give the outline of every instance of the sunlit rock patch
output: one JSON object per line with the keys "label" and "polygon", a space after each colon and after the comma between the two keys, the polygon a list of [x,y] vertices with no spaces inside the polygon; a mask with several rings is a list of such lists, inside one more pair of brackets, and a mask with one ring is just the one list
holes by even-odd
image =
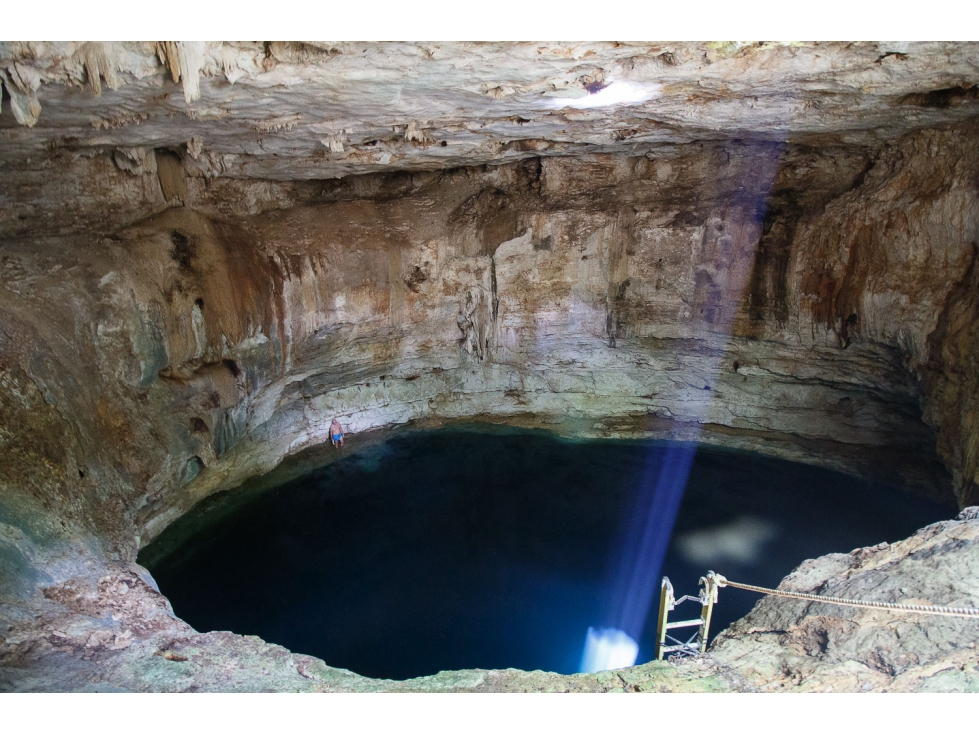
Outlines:
{"label": "sunlit rock patch", "polygon": [[[18,43],[0,43],[0,314],[0,580],[4,685],[10,689],[132,685],[111,661],[167,671],[193,658],[155,635],[185,636],[243,678],[185,674],[186,688],[246,685],[266,655],[291,662],[289,654],[234,636],[197,636],[174,617],[132,564],[139,549],[198,502],[275,468],[283,459],[323,442],[331,418],[339,416],[353,439],[369,430],[470,418],[547,428],[572,436],[678,438],[743,448],[874,478],[962,507],[976,503],[979,480],[976,253],[978,249],[975,43],[733,44]],[[906,668],[888,662],[881,675],[902,677]],[[177,685],[146,673],[145,687]],[[266,688],[289,687],[292,672]]]}

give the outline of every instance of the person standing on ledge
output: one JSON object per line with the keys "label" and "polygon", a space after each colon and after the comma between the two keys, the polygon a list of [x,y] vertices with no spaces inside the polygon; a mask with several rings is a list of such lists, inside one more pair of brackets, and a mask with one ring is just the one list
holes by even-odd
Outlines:
{"label": "person standing on ledge", "polygon": [[343,431],[341,424],[340,424],[335,417],[332,421],[330,428],[330,435],[333,445],[338,448],[342,447],[344,442]]}

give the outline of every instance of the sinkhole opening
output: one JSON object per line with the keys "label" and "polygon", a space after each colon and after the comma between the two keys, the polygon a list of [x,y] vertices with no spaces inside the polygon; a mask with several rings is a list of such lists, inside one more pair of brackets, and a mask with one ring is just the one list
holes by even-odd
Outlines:
{"label": "sinkhole opening", "polygon": [[[668,574],[678,595],[697,593],[697,579],[709,569],[746,583],[772,587],[804,559],[906,537],[925,524],[949,517],[950,509],[894,489],[823,469],[732,450],[640,440],[566,440],[545,432],[510,428],[454,428],[399,434],[361,450],[348,446],[346,456],[281,485],[198,506],[141,551],[138,561],[149,568],[178,615],[200,631],[226,630],[252,635],[372,678],[406,679],[454,669],[538,669],[564,673],[578,673],[588,628],[617,627],[623,558],[636,566],[631,583],[650,578],[657,591],[641,629],[633,632],[640,664],[654,657],[659,579]],[[691,453],[692,464],[661,561],[626,548],[638,514],[658,511],[649,494],[665,490],[648,476],[679,450]],[[711,637],[747,613],[759,598],[750,592],[726,588],[714,608]]]}

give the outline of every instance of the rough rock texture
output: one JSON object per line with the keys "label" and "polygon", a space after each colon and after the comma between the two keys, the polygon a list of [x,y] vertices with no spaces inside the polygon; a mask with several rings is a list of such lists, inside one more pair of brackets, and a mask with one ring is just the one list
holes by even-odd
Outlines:
{"label": "rough rock texture", "polygon": [[[82,676],[126,651],[126,619],[178,630],[164,603],[136,582],[135,552],[194,504],[275,467],[285,457],[322,442],[335,415],[353,432],[474,417],[540,426],[571,435],[676,437],[747,448],[883,480],[963,507],[979,500],[979,269],[977,44],[162,44],[0,44],[0,315],[0,596],[8,625],[50,614],[89,639],[103,618],[90,606],[133,593],[140,608],[120,607],[111,637],[98,636]],[[44,682],[42,627],[29,626],[6,641],[4,666],[16,666],[16,687],[74,687],[82,678]],[[209,656],[256,672],[274,647],[179,629]]]}
{"label": "rough rock texture", "polygon": [[[718,665],[736,670],[742,682],[757,690],[979,692],[979,617],[967,618],[932,616],[884,610],[855,608],[767,596],[748,615],[719,636],[711,648],[711,658]],[[979,608],[979,507],[970,507],[955,520],[929,525],[907,540],[827,556],[804,562],[780,583],[779,589],[852,599],[894,603]],[[749,592],[723,588],[721,595]]]}
{"label": "rough rock texture", "polygon": [[[0,621],[0,690],[68,691],[255,691],[686,692],[735,691],[979,691],[976,645],[978,619],[960,619],[861,609],[765,597],[748,616],[720,635],[707,654],[676,662],[653,662],[623,670],[567,676],[539,671],[450,671],[407,681],[374,680],[326,666],[322,661],[262,642],[259,638],[223,632],[199,634],[175,616],[142,567],[130,563],[79,563],[74,576],[45,586],[31,601],[5,606]],[[806,561],[779,585],[782,589],[868,600],[979,608],[979,508],[972,507],[954,520],[928,526],[907,540]],[[749,593],[729,588],[721,590],[720,604],[728,594]]]}
{"label": "rough rock texture", "polygon": [[7,160],[19,160],[53,148],[69,153],[112,154],[124,168],[153,167],[146,154],[155,149],[179,151],[188,166],[210,177],[230,173],[261,179],[320,179],[397,168],[436,169],[510,161],[521,158],[594,152],[643,152],[648,146],[759,136],[770,139],[834,137],[845,142],[877,144],[913,129],[974,117],[977,94],[976,43],[276,43],[81,43],[13,42],[0,45],[0,79],[9,98],[10,122],[4,141]]}

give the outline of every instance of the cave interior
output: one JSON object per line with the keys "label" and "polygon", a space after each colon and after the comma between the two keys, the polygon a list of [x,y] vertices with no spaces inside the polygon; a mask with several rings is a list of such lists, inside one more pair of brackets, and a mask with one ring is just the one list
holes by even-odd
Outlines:
{"label": "cave interior", "polygon": [[[572,513],[558,487],[505,510],[480,504],[493,470],[534,477],[536,450],[588,510],[569,527],[628,512],[618,480],[642,474],[643,458],[599,459],[578,471],[575,459],[643,448],[680,467],[673,483],[680,503],[695,448],[675,460],[663,446],[699,447],[724,505],[724,470],[764,463],[771,499],[816,539],[832,535],[835,515],[889,521],[908,502],[910,523],[807,552],[766,580],[810,593],[979,608],[979,80],[979,44],[968,42],[755,43],[1,42],[0,67],[0,691],[532,690],[979,690],[974,619],[928,618],[751,598],[697,659],[574,675],[573,662],[539,671],[505,663],[426,672],[355,671],[243,629],[197,629],[181,617],[149,571],[251,506],[279,518],[263,498],[323,475],[339,501],[350,501],[378,467],[408,476],[410,442],[444,434],[461,443],[432,451],[478,494],[441,494],[437,482],[383,510],[409,524],[421,504],[457,508],[460,527],[482,514],[526,541],[516,516],[534,504],[538,528]],[[582,547],[561,562],[598,573],[607,559]],[[371,550],[344,525],[329,540],[355,555]],[[722,518],[741,538],[767,533],[736,514]],[[329,444],[333,419],[345,428],[342,452]],[[342,605],[335,613],[355,624],[359,613]],[[385,492],[363,492],[368,512]],[[479,442],[505,442],[485,456]]]}

